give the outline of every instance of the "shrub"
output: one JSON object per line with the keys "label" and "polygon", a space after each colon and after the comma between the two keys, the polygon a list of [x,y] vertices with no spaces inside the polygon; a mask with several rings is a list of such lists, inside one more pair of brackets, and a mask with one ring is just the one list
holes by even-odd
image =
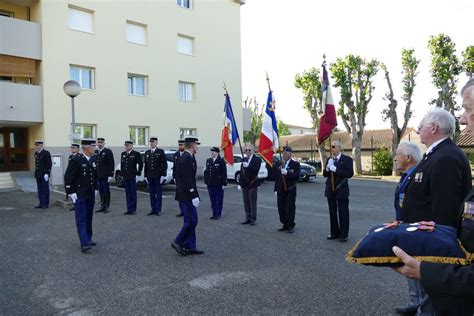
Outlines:
{"label": "shrub", "polygon": [[376,150],[373,157],[373,166],[374,172],[378,175],[390,175],[392,174],[393,162],[392,156],[390,151],[389,150],[385,148],[381,148]]}

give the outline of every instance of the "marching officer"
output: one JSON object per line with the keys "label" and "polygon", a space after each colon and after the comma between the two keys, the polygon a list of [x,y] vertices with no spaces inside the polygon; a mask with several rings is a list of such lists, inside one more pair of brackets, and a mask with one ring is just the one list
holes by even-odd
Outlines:
{"label": "marching officer", "polygon": [[[75,158],[79,155],[79,151],[80,145],[76,143],[72,143],[70,149],[71,149],[71,153],[68,158],[68,166],[74,158]],[[70,209],[70,211],[74,211],[75,210],[74,203],[73,205]],[[67,201],[67,196],[66,199]]]}
{"label": "marching officer", "polygon": [[195,231],[198,221],[197,207],[199,206],[200,202],[196,184],[196,178],[197,164],[194,155],[197,151],[199,143],[197,137],[185,137],[185,150],[182,155],[178,160],[178,167],[176,172],[177,182],[177,196],[179,201],[180,207],[183,211],[184,215],[184,221],[181,230],[174,241],[171,245],[179,254],[184,256],[186,255],[203,254],[203,251],[196,249],[196,238]]}
{"label": "marching officer", "polygon": [[96,244],[92,239],[92,226],[93,212],[95,200],[95,194],[97,187],[97,171],[96,158],[94,154],[95,139],[83,139],[81,143],[83,154],[80,154],[70,161],[65,174],[66,192],[70,197],[75,206],[75,217],[77,229],[81,246],[81,252],[86,253]]}
{"label": "marching officer", "polygon": [[111,182],[113,178],[115,165],[113,153],[110,149],[105,147],[105,138],[97,138],[97,146],[98,148],[95,152],[97,165],[98,187],[101,200],[101,208],[95,212],[109,213],[111,195],[110,191],[110,187],[109,183]]}
{"label": "marching officer", "polygon": [[157,144],[158,140],[157,137],[150,137],[150,148],[145,152],[144,163],[144,173],[148,186],[150,197],[151,211],[146,215],[154,215],[159,216],[162,209],[162,185],[166,178],[167,172],[167,163],[164,150],[157,148]]}
{"label": "marching officer", "polygon": [[45,209],[49,207],[49,195],[50,191],[49,186],[49,179],[51,171],[52,165],[51,155],[48,151],[43,148],[44,144],[43,140],[36,140],[35,143],[36,150],[34,155],[35,155],[35,175],[37,186],[39,205],[35,206],[35,208]]}
{"label": "marching officer", "polygon": [[283,163],[278,168],[278,172],[276,172],[276,179],[274,187],[274,191],[277,198],[277,203],[280,221],[283,225],[278,231],[286,231],[293,234],[295,225],[295,203],[297,192],[297,182],[300,172],[300,163],[292,159],[292,147],[283,147],[282,155],[283,157]]}
{"label": "marching officer", "polygon": [[249,224],[254,227],[257,217],[257,200],[258,186],[260,186],[260,182],[258,178],[258,174],[262,163],[262,159],[254,154],[254,148],[252,144],[247,144],[244,150],[245,156],[241,165],[239,184],[238,189],[242,191],[246,220],[240,224],[244,225]]}
{"label": "marching officer", "polygon": [[141,174],[143,164],[140,153],[133,150],[133,141],[127,140],[124,145],[126,150],[121,154],[121,172],[124,180],[124,184],[126,195],[127,210],[123,215],[135,215],[137,206],[137,182],[138,178]]}
{"label": "marching officer", "polygon": [[[172,176],[174,180],[176,187],[175,200],[178,201],[177,192],[177,183],[176,174],[178,163],[177,165],[178,160],[182,155],[184,151],[184,141],[185,140],[182,139],[178,140],[178,149],[173,155],[173,162],[174,162],[172,171]],[[181,208],[179,213],[175,216],[177,217],[181,217],[183,216],[183,212]]]}
{"label": "marching officer", "polygon": [[206,162],[206,168],[204,172],[205,183],[207,186],[211,203],[212,212],[212,217],[209,218],[215,220],[220,219],[222,211],[223,205],[224,192],[223,188],[227,185],[227,171],[226,164],[223,158],[220,157],[219,153],[220,151],[218,147],[211,147],[211,158],[208,158]]}

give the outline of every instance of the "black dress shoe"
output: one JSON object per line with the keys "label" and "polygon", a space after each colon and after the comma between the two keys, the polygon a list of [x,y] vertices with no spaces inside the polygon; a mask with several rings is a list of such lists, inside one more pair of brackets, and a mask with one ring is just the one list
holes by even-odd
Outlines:
{"label": "black dress shoe", "polygon": [[342,242],[347,242],[348,240],[348,238],[346,237],[344,238],[340,238],[339,241]]}
{"label": "black dress shoe", "polygon": [[212,220],[215,220],[216,218],[217,217],[213,216],[209,218]]}
{"label": "black dress shoe", "polygon": [[185,250],[188,255],[197,255],[204,254],[204,251],[199,250],[195,249],[194,250],[190,249],[187,249]]}
{"label": "black dress shoe", "polygon": [[147,216],[155,215],[159,215],[158,214],[152,211],[148,213],[147,212]]}
{"label": "black dress shoe", "polygon": [[177,214],[176,217],[182,217],[185,215],[181,213],[179,214]]}
{"label": "black dress shoe", "polygon": [[251,223],[250,220],[247,220],[241,223],[243,225],[250,224]]}
{"label": "black dress shoe", "polygon": [[183,256],[186,256],[188,253],[180,246],[173,242],[172,244],[171,242],[171,247],[179,254]]}
{"label": "black dress shoe", "polygon": [[250,222],[251,227],[252,226],[255,226],[257,224],[254,222]]}
{"label": "black dress shoe", "polygon": [[131,211],[129,215],[135,215],[136,213],[136,211],[133,211],[132,213]]}
{"label": "black dress shoe", "polygon": [[48,209],[50,207],[48,206],[42,206],[41,209]]}
{"label": "black dress shoe", "polygon": [[328,240],[334,240],[338,238],[338,237],[330,235],[325,238]]}
{"label": "black dress shoe", "polygon": [[294,227],[288,228],[288,231],[286,232],[290,233],[294,233]]}
{"label": "black dress shoe", "polygon": [[70,211],[75,211],[75,207],[73,207],[68,210]]}
{"label": "black dress shoe", "polygon": [[42,208],[42,206],[40,205],[38,205],[33,208],[38,209]]}
{"label": "black dress shoe", "polygon": [[277,230],[280,231],[287,231],[288,229],[288,228],[284,226],[279,229]]}
{"label": "black dress shoe", "polygon": [[105,209],[103,213],[106,214],[110,212],[108,209]]}
{"label": "black dress shoe", "polygon": [[92,241],[90,241],[89,244],[89,246],[96,246],[97,245],[96,242]]}
{"label": "black dress shoe", "polygon": [[128,211],[124,213],[122,214],[124,215],[130,215],[131,213],[132,212]]}
{"label": "black dress shoe", "polygon": [[96,213],[105,212],[105,209],[100,209],[96,211]]}
{"label": "black dress shoe", "polygon": [[395,308],[396,315],[397,314],[402,315],[416,315],[418,308],[419,307],[413,306],[408,306],[404,307],[399,307]]}
{"label": "black dress shoe", "polygon": [[82,253],[86,253],[92,249],[91,246],[81,246],[81,251]]}

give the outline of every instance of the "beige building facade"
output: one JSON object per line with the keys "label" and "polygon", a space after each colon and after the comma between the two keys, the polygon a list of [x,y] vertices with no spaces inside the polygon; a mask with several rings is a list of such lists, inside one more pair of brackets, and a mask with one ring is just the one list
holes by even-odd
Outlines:
{"label": "beige building facade", "polygon": [[[0,0],[0,144],[0,171],[8,171],[31,169],[34,139],[43,139],[63,172],[71,139],[71,99],[63,92],[63,84],[72,78],[82,86],[81,94],[75,98],[75,137],[104,137],[108,147],[113,149],[117,160],[125,139],[133,139],[137,150],[146,148],[149,136],[158,136],[160,147],[167,149],[176,148],[177,140],[186,135],[197,135],[202,143],[198,161],[208,157],[208,147],[219,145],[223,120],[224,94],[222,83],[226,82],[240,130],[242,126],[241,90],[240,0],[164,0],[124,1],[102,0],[87,1],[31,0]],[[16,155],[17,147],[22,147],[22,152]]]}

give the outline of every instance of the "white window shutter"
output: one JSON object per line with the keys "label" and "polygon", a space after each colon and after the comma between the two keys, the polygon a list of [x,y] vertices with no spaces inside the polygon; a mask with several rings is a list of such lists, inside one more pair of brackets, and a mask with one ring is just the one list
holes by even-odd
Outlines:
{"label": "white window shutter", "polygon": [[69,8],[68,23],[69,28],[81,31],[92,33],[93,31],[93,14],[89,12],[84,11],[72,8]]}
{"label": "white window shutter", "polygon": [[145,27],[131,23],[127,23],[127,41],[134,43],[145,45],[146,43],[146,34]]}

